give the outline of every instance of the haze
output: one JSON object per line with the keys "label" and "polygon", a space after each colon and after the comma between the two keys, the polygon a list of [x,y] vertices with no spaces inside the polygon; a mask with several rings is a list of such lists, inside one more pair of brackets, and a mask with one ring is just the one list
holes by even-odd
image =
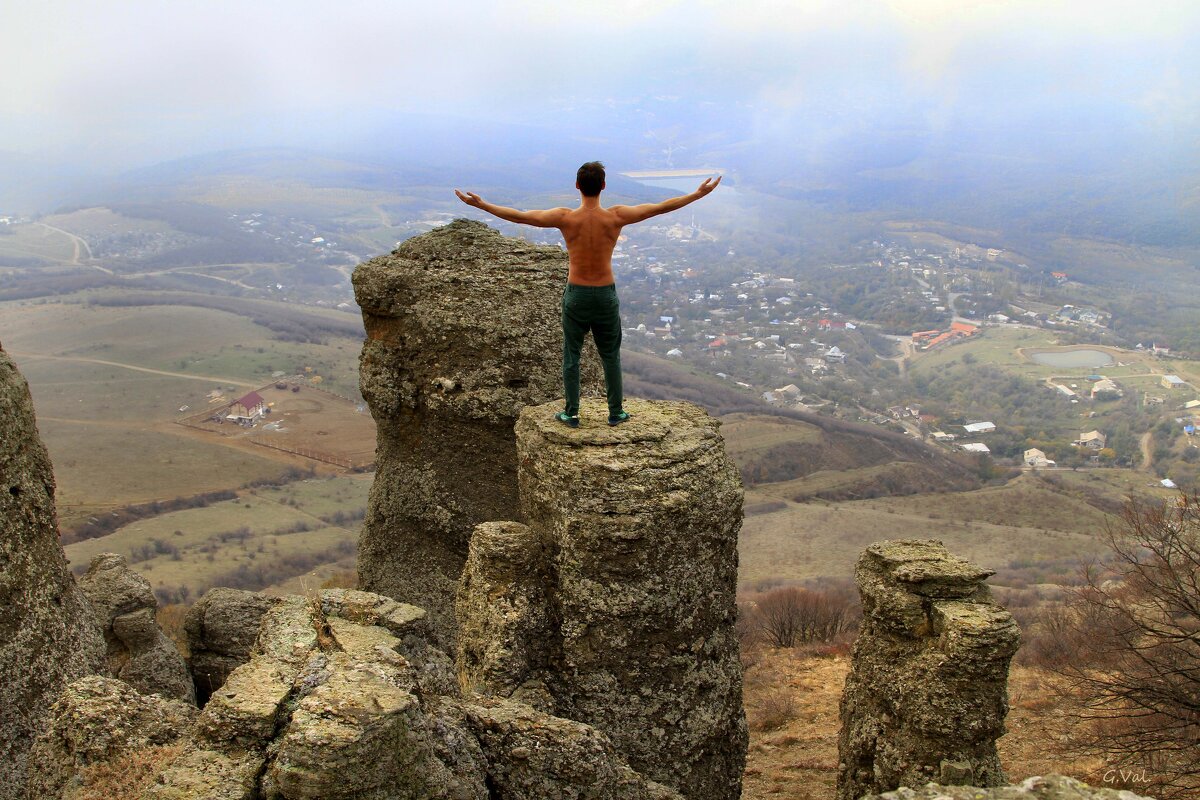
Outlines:
{"label": "haze", "polygon": [[687,162],[764,148],[785,147],[800,168],[850,143],[904,140],[909,149],[932,144],[998,142],[1011,154],[1107,157],[1150,144],[1173,157],[1194,157],[1200,105],[1200,6],[1189,2],[962,2],[947,0],[840,3],[633,1],[573,4],[473,1],[452,3],[280,2],[239,3],[55,2],[12,4],[0,32],[0,69],[7,83],[0,99],[0,150],[89,166],[102,172],[210,150],[282,145],[347,150],[400,142],[417,131],[410,114],[439,118],[434,127],[506,122],[603,142],[614,139],[637,145],[640,161]]}

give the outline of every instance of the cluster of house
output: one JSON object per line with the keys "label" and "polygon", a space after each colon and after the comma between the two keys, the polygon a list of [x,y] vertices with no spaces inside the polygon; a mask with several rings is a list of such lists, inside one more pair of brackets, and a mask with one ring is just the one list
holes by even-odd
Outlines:
{"label": "cluster of house", "polygon": [[979,329],[976,325],[960,322],[952,322],[950,328],[945,330],[936,329],[912,333],[912,341],[914,345],[923,350],[930,350],[957,339],[969,337],[975,335]]}
{"label": "cluster of house", "polygon": [[1087,307],[1079,307],[1069,304],[1063,306],[1046,321],[1051,324],[1083,325],[1095,327],[1105,327],[1106,315],[1096,309]]}

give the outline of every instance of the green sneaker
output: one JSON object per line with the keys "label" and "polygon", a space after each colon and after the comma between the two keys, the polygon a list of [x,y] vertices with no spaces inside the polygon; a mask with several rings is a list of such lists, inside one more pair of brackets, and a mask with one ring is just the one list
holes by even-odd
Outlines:
{"label": "green sneaker", "polygon": [[631,415],[623,410],[614,415],[610,414],[608,418],[608,426],[616,426],[629,420]]}
{"label": "green sneaker", "polygon": [[572,428],[578,428],[580,423],[578,416],[571,416],[565,412],[558,412],[555,416],[556,420]]}

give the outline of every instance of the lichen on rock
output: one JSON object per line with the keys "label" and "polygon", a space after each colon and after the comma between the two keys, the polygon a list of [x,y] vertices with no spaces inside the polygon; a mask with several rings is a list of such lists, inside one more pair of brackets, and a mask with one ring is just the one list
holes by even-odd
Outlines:
{"label": "lichen on rock", "polygon": [[[482,223],[461,220],[406,241],[392,253],[358,265],[352,278],[368,335],[360,359],[360,387],[378,426],[377,470],[358,552],[359,586],[425,608],[445,645],[454,645],[453,598],[474,526],[484,521],[518,519],[514,423],[521,408],[562,396],[560,299],[565,285],[568,263],[565,251],[505,237]],[[584,359],[584,387],[598,386],[598,365],[595,357]]]}
{"label": "lichen on rock", "polygon": [[80,677],[105,671],[105,643],[93,621],[90,606],[72,577],[59,538],[54,502],[55,484],[49,457],[37,430],[29,387],[6,352],[0,349],[0,607],[4,608],[0,618],[0,800],[24,800],[28,752],[55,699],[67,684]]}
{"label": "lichen on rock", "polygon": [[981,788],[972,786],[928,784],[916,789],[906,787],[878,794],[865,795],[860,800],[1152,800],[1128,790],[1089,786],[1075,779],[1057,774],[1027,778],[1018,784],[994,788]]}
{"label": "lichen on rock", "polygon": [[855,570],[864,616],[841,701],[839,747],[838,800],[856,800],[865,794],[935,781],[990,787],[1006,782],[994,742],[1003,734],[1007,705],[1007,670],[1020,638],[1012,616],[992,600],[983,579],[993,574],[951,554],[938,540],[877,541],[862,553]]}

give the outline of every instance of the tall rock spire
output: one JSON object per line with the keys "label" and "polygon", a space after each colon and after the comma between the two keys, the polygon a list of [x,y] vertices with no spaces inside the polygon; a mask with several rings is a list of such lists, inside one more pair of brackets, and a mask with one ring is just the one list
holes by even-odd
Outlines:
{"label": "tall rock spire", "polygon": [[28,753],[34,737],[59,692],[73,679],[105,670],[105,645],[98,628],[93,624],[90,607],[71,575],[59,538],[54,501],[55,482],[47,452],[38,434],[29,388],[10,357],[0,348],[0,609],[0,762],[0,800],[24,799]]}
{"label": "tall rock spire", "polygon": [[617,428],[608,428],[600,401],[584,401],[581,428],[569,429],[554,420],[555,404],[524,409],[517,424],[521,507],[528,524],[488,523],[477,528],[459,596],[459,676],[466,689],[516,698],[602,730],[635,770],[694,799],[729,800],[739,797],[747,743],[738,642],[734,629],[737,552],[743,493],[738,471],[726,453],[715,420],[693,404],[631,400],[625,404],[633,419]]}
{"label": "tall rock spire", "polygon": [[[367,334],[360,361],[360,387],[378,425],[377,471],[359,549],[359,583],[362,588],[427,608],[440,635],[448,643],[453,641],[453,599],[473,526],[485,521],[519,519],[514,424],[522,407],[562,397],[560,300],[569,264],[564,250],[504,237],[481,223],[461,220],[404,242],[396,251],[358,266],[353,279]],[[585,382],[595,384],[598,371],[594,358],[587,360]]]}

